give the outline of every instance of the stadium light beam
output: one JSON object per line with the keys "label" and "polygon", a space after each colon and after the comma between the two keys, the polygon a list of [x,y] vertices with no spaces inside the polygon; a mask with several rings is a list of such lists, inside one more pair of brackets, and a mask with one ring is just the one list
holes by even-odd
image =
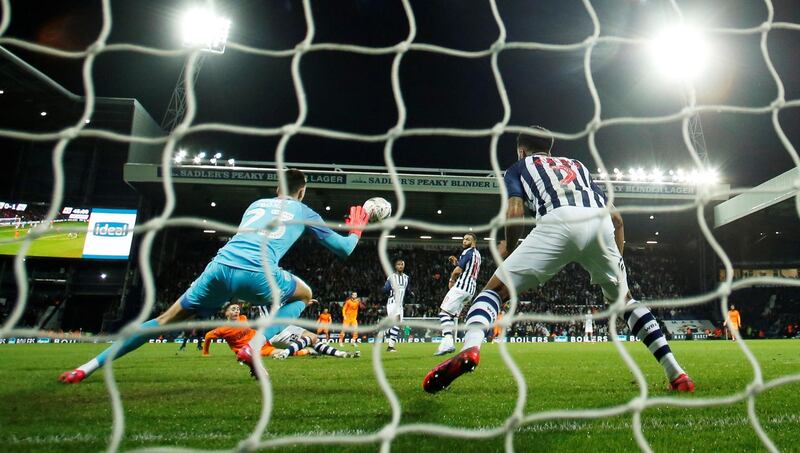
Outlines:
{"label": "stadium light beam", "polygon": [[677,80],[690,81],[697,78],[704,70],[709,58],[709,49],[708,42],[700,31],[692,27],[682,25],[664,29],[653,38],[648,46],[654,66],[660,75],[669,80]]}
{"label": "stadium light beam", "polygon": [[194,48],[213,53],[224,53],[230,30],[231,22],[229,19],[221,16],[209,9],[193,9],[186,12],[181,19],[181,31],[183,46],[190,48]]}

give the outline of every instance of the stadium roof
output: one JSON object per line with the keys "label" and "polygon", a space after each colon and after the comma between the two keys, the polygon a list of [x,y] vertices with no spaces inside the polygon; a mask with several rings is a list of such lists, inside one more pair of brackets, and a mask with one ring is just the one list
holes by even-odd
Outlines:
{"label": "stadium roof", "polygon": [[[383,134],[395,125],[398,116],[389,78],[392,55],[373,56],[334,51],[315,51],[304,55],[300,66],[308,102],[307,125],[349,132]],[[503,115],[488,58],[460,58],[413,50],[404,56],[399,74],[408,113],[406,127],[492,128]],[[197,82],[199,109],[196,122],[215,122],[262,127],[276,127],[296,121],[297,110],[289,59],[258,56],[229,47],[227,53],[208,58]],[[498,59],[511,104],[511,124],[541,123],[553,130],[571,133],[584,130],[595,109],[583,73],[583,52],[564,52],[505,50]],[[707,112],[702,117],[711,162],[734,187],[754,186],[790,168],[792,162],[778,139],[769,116]],[[655,81],[638,47],[604,42],[593,51],[592,66],[602,106],[602,118],[662,115],[679,111],[683,103],[679,88]],[[777,93],[760,51],[760,34],[721,36],[715,41],[715,69],[696,84],[699,103],[767,107]],[[153,57],[131,52],[112,52],[99,55],[92,75],[99,96],[137,99],[158,119],[163,114],[184,59]],[[316,29],[315,42],[346,43],[377,47],[390,46],[405,39],[409,28],[400,4],[358,1],[342,3],[313,2]],[[15,6],[6,35],[64,49],[82,49],[91,43],[100,27],[99,3],[27,0],[24,8]],[[608,166],[689,167],[692,163],[683,141],[680,122],[658,125],[617,126],[600,129],[595,140]],[[489,49],[499,33],[487,2],[413,2],[418,27],[416,41],[466,50]],[[501,2],[498,6],[510,42],[580,43],[594,30],[581,2]],[[252,1],[218,2],[232,20],[231,42],[265,49],[291,49],[304,37],[305,27],[301,2]],[[112,2],[113,25],[110,40],[170,50],[179,46],[173,30],[182,2],[142,1]],[[404,166],[489,169],[489,138],[406,137],[395,143],[395,162]],[[288,142],[287,159],[308,162],[383,165],[383,144],[329,139],[300,134]],[[669,20],[659,2],[595,2],[602,34],[636,38],[647,37],[657,23]],[[759,27],[768,15],[764,3],[747,0],[728,0],[724,9],[706,2],[682,6],[687,19],[709,27]],[[273,160],[278,138],[208,132],[188,135],[183,144],[192,149],[218,149],[241,160]],[[791,32],[770,31],[769,53],[785,86],[787,100],[797,98],[800,76]],[[73,92],[82,93],[81,59],[59,59],[19,49],[12,50]],[[557,142],[556,151],[591,163],[586,139]],[[775,2],[775,21],[796,22],[800,12],[797,2]],[[513,133],[500,138],[501,166],[513,160]],[[796,124],[800,109],[782,109],[781,124]],[[800,143],[800,130],[785,128],[792,142]],[[757,154],[758,166],[742,164]],[[529,17],[537,17],[537,27],[530,27]]]}

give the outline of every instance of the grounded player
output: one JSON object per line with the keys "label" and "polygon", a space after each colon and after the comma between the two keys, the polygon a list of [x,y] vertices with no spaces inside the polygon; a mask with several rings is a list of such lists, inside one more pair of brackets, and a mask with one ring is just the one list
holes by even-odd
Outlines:
{"label": "grounded player", "polygon": [[732,341],[735,341],[736,339],[734,335],[731,331],[734,329],[739,331],[741,326],[741,317],[739,312],[734,305],[731,305],[728,312],[728,319],[730,320],[730,324],[728,324],[728,320],[726,319],[723,324],[726,328],[726,339],[729,333]]}
{"label": "grounded player", "polygon": [[[270,356],[277,359],[283,359],[291,355],[301,356],[307,354],[305,347],[311,347],[314,353],[342,358],[360,357],[360,352],[350,353],[340,351],[318,340],[317,336],[299,327],[290,325],[285,327],[277,334],[269,339],[260,350],[260,356]],[[207,333],[203,345],[203,355],[208,357],[211,340],[219,338],[224,339],[234,353],[238,355],[239,350],[247,346],[252,338],[257,334],[256,330],[246,327],[241,328],[221,326]],[[247,321],[246,316],[240,315],[240,305],[232,304],[226,308],[225,317],[230,321]],[[280,345],[286,346],[286,350],[274,347]]]}
{"label": "grounded player", "polygon": [[480,358],[480,348],[485,336],[485,330],[492,326],[502,303],[510,298],[509,287],[513,285],[518,291],[544,284],[569,262],[576,261],[590,273],[593,282],[600,285],[607,301],[616,301],[621,294],[633,310],[625,312],[625,319],[632,332],[638,336],[662,366],[669,380],[671,389],[683,392],[694,392],[695,385],[677,362],[655,318],[648,308],[638,305],[629,293],[622,254],[624,238],[622,217],[617,213],[605,215],[606,198],[603,192],[593,181],[587,168],[577,160],[551,157],[552,137],[543,138],[522,133],[517,138],[518,161],[505,172],[505,182],[508,192],[508,220],[523,217],[525,206],[536,215],[537,225],[522,243],[517,243],[523,232],[523,225],[506,225],[506,242],[500,244],[501,255],[508,256],[473,302],[465,321],[468,327],[462,351],[456,356],[435,367],[424,379],[422,388],[431,393],[439,392],[461,375],[476,369]]}
{"label": "grounded player", "polygon": [[[409,286],[410,280],[409,276],[404,273],[405,264],[403,259],[398,259],[394,261],[395,272],[388,277],[383,289],[384,293],[388,293],[387,306],[387,317],[395,323],[400,323],[403,319],[403,305],[406,294],[410,292]],[[387,352],[396,352],[396,344],[400,331],[399,326],[394,325],[387,330],[386,335],[388,339],[388,343]]]}
{"label": "grounded player", "polygon": [[454,331],[455,323],[463,308],[465,303],[473,298],[476,290],[477,279],[481,263],[481,253],[476,249],[477,237],[472,233],[468,233],[463,236],[462,243],[464,249],[458,259],[454,256],[449,257],[450,264],[455,266],[448,283],[449,290],[441,304],[439,316],[442,330],[442,340],[434,356],[442,355],[451,353],[455,351]]}
{"label": "grounded player", "polygon": [[[272,292],[263,268],[270,272],[278,288],[281,305],[276,314],[277,318],[296,319],[312,299],[312,291],[304,281],[277,266],[279,261],[308,227],[320,242],[340,257],[347,257],[354,249],[368,220],[368,216],[361,206],[352,206],[346,223],[352,228],[348,236],[343,236],[322,225],[322,217],[302,203],[306,190],[306,177],[300,170],[291,169],[284,171],[288,193],[282,193],[279,187],[277,197],[259,200],[251,204],[244,213],[238,232],[217,254],[185,293],[161,315],[142,324],[143,329],[182,321],[195,316],[206,316],[215,312],[229,300],[236,298],[249,301],[258,305],[268,306],[272,305]],[[113,347],[109,347],[87,363],[74,370],[63,373],[59,379],[66,383],[78,383],[105,364]],[[249,344],[238,351],[237,357],[253,369],[254,363],[261,364],[261,360],[253,360],[252,351],[259,351],[269,338],[280,332],[280,326],[272,326],[253,336]],[[116,354],[117,359],[147,342],[148,334],[140,334],[125,338]],[[316,225],[274,223],[279,220],[284,222],[292,220],[320,223]],[[265,249],[267,263],[262,263],[262,241]]]}
{"label": "grounded player", "polygon": [[[342,307],[343,321],[343,326],[357,328],[358,326],[357,318],[359,309],[362,305],[361,301],[360,301],[356,292],[352,292],[349,298],[344,303]],[[351,341],[353,346],[357,346],[358,333],[355,329],[352,333]],[[344,345],[345,331],[341,331],[339,338],[340,347]]]}
{"label": "grounded player", "polygon": [[318,316],[317,322],[319,326],[317,329],[317,335],[324,334],[326,339],[326,340],[330,340],[330,325],[332,321],[331,315],[327,309],[323,309],[323,312]]}

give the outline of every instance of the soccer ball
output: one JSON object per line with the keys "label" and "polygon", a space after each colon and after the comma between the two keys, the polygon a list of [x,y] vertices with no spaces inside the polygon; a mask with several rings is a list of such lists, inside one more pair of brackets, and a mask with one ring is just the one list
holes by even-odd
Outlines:
{"label": "soccer ball", "polygon": [[366,201],[363,206],[369,217],[370,222],[375,222],[380,221],[390,216],[392,211],[392,206],[386,199],[379,197],[373,197]]}

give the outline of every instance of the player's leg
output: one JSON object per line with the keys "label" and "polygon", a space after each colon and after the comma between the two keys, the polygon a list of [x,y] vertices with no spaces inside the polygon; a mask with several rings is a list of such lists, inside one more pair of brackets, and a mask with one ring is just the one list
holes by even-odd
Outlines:
{"label": "player's leg", "polygon": [[455,337],[454,335],[455,321],[462,310],[464,304],[469,297],[469,293],[454,287],[449,289],[440,307],[439,318],[442,331],[442,340],[435,355],[441,355],[448,354],[455,351]]}
{"label": "player's leg", "polygon": [[[535,286],[548,280],[565,265],[573,260],[575,252],[569,237],[556,222],[539,224],[511,254],[501,265],[474,300],[469,310],[465,321],[467,328],[461,352],[457,355],[437,366],[428,373],[423,381],[423,389],[430,393],[435,393],[447,387],[457,378],[463,374],[472,371],[478,366],[480,358],[480,349],[488,331],[493,328],[502,304],[511,297],[508,285],[512,285],[518,290]],[[502,281],[508,277],[508,282]]]}
{"label": "player's leg", "polygon": [[[223,305],[229,298],[225,281],[228,269],[224,266],[212,262],[184,294],[169,308],[159,316],[140,325],[140,329],[145,329],[186,320],[198,313],[204,314],[213,312]],[[90,375],[105,364],[109,358],[114,345],[108,348],[87,363],[70,372],[63,373],[59,379],[66,383],[77,383]],[[150,339],[150,334],[135,334],[123,340],[121,345],[113,357],[117,359],[145,344]]]}
{"label": "player's leg", "polygon": [[358,341],[357,343],[358,337],[358,330],[357,332],[358,322],[356,318],[352,323],[352,327],[353,326],[355,330],[352,332],[351,341],[353,346],[356,347],[358,346]]}
{"label": "player's leg", "polygon": [[[279,270],[275,274],[275,279],[281,294],[281,301],[290,301],[281,306],[278,311],[277,317],[289,319],[294,319],[298,318],[307,305],[311,302],[313,294],[311,288],[301,279],[283,270]],[[256,280],[256,284],[260,291],[251,298],[258,302],[268,307],[272,302],[270,286],[262,274],[249,277]],[[250,351],[258,351],[266,343],[267,339],[272,337],[275,333],[266,332],[271,329],[269,327],[254,335],[249,344]]]}
{"label": "player's leg", "polygon": [[627,307],[624,318],[630,330],[648,349],[664,370],[673,389],[681,391],[694,391],[694,384],[688,377],[677,361],[655,317],[649,309],[633,298],[629,290],[624,262],[614,241],[612,224],[609,218],[599,219],[603,241],[599,241],[594,231],[595,238],[589,243],[578,261],[590,274],[593,282],[601,286],[605,299],[612,304],[624,293]]}
{"label": "player's leg", "polygon": [[[74,370],[62,373],[59,380],[65,383],[77,383],[89,376],[106,363],[109,359],[114,346],[110,346],[92,359]],[[181,300],[178,300],[166,311],[158,317],[145,322],[139,326],[143,329],[185,320],[194,315],[194,311],[190,311],[184,308],[181,304]],[[118,359],[126,354],[138,348],[147,342],[150,337],[150,334],[133,335],[123,340],[121,346],[113,357]]]}
{"label": "player's leg", "polygon": [[283,359],[290,356],[296,355],[301,351],[308,347],[312,347],[315,352],[322,355],[328,355],[340,358],[360,356],[360,352],[348,353],[337,349],[321,341],[318,336],[302,328],[295,326],[288,326],[275,336],[270,339],[270,343],[275,344],[285,344],[286,348],[272,356],[277,359]]}

